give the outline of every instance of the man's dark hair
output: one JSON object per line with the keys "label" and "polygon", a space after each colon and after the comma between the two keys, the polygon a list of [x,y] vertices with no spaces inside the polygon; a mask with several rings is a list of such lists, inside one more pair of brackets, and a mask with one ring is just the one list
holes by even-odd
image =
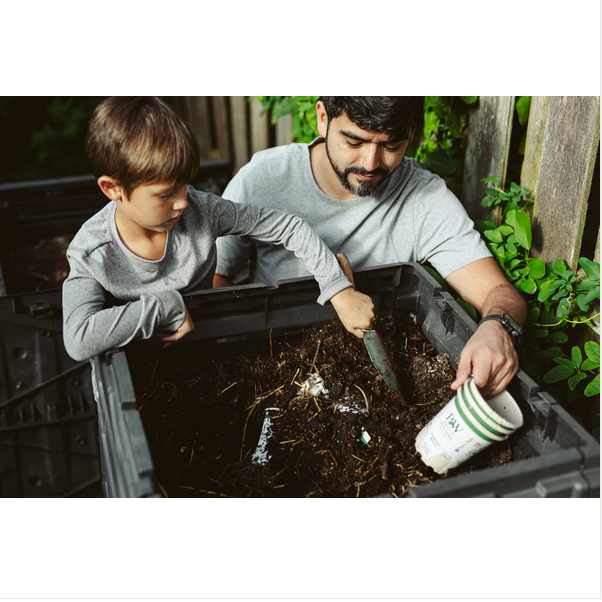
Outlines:
{"label": "man's dark hair", "polygon": [[419,139],[422,134],[424,109],[424,96],[357,96],[353,97],[341,96],[323,96],[322,98],[329,121],[339,116],[344,112],[350,120],[362,129],[389,134],[391,143],[409,139],[412,133],[415,132],[415,137]]}

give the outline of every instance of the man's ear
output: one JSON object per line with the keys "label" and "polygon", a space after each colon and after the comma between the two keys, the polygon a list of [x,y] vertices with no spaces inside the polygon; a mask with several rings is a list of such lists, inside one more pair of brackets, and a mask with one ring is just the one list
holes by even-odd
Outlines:
{"label": "man's ear", "polygon": [[316,105],[317,121],[317,126],[320,137],[326,138],[328,127],[328,118],[323,101],[319,100]]}
{"label": "man's ear", "polygon": [[98,178],[97,182],[100,188],[105,195],[110,199],[114,201],[119,201],[125,198],[125,194],[121,185],[117,180],[108,176],[102,176]]}

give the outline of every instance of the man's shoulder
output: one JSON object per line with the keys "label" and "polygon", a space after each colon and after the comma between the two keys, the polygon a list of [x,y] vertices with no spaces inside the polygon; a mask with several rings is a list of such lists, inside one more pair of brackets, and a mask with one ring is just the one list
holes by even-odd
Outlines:
{"label": "man's shoulder", "polygon": [[409,158],[405,158],[403,172],[400,176],[400,188],[404,197],[411,201],[421,202],[425,200],[442,199],[447,199],[450,195],[454,196],[452,191],[448,188],[444,179],[422,167],[415,159]]}
{"label": "man's shoulder", "polygon": [[271,148],[256,152],[249,163],[242,168],[238,173],[247,175],[259,172],[266,172],[275,175],[285,173],[293,165],[297,166],[305,161],[306,156],[308,152],[308,145],[300,143],[291,143],[293,144],[284,145]]}

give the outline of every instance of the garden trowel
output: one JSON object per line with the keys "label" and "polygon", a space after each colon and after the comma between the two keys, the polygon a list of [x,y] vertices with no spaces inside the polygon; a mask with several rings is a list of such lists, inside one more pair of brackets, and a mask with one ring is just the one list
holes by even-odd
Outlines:
{"label": "garden trowel", "polygon": [[[362,329],[364,335],[363,339],[372,362],[382,376],[385,381],[394,391],[398,392],[399,388],[392,361],[379,334],[373,329]],[[350,281],[355,290],[355,283],[350,264],[346,256],[342,253],[338,253],[337,258],[342,269],[345,275]]]}

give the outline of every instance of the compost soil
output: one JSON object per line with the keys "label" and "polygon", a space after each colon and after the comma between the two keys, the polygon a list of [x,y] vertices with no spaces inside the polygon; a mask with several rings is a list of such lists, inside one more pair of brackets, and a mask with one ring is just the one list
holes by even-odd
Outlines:
{"label": "compost soil", "polygon": [[[363,342],[346,331],[339,321],[308,331],[300,341],[271,341],[266,356],[240,354],[226,361],[201,359],[197,350],[203,343],[173,345],[164,350],[145,346],[128,355],[140,411],[154,463],[158,487],[166,497],[371,497],[385,495],[404,496],[411,488],[443,478],[423,464],[413,445],[419,432],[453,396],[450,386],[455,377],[446,355],[439,355],[414,323],[398,323],[389,316],[379,316],[375,323],[397,368],[400,394],[390,390],[371,362]],[[512,450],[506,441],[492,446],[458,469],[450,472],[450,476],[511,462]],[[320,377],[327,392],[310,395],[300,390],[310,374]]]}

